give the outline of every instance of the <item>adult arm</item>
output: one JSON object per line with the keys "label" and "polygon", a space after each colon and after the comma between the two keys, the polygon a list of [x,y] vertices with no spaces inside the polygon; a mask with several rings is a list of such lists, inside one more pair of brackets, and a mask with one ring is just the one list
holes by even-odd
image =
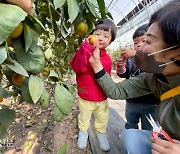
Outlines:
{"label": "adult arm", "polygon": [[180,141],[176,140],[172,140],[176,143],[174,143],[160,139],[155,138],[151,137],[150,139],[152,143],[152,154],[180,154]]}
{"label": "adult arm", "polygon": [[[152,92],[150,87],[148,86],[152,83],[150,83],[153,77],[153,75],[149,73],[142,73],[138,76],[130,79],[125,80],[121,82],[114,82],[112,78],[106,73],[104,69],[97,73],[95,73],[96,80],[98,84],[104,92],[106,95],[108,97],[112,99],[124,99],[133,98],[141,96],[148,94]],[[153,81],[152,84],[154,84]]]}
{"label": "adult arm", "polygon": [[153,75],[149,73],[143,73],[141,74],[137,77],[117,83],[114,82],[111,77],[107,74],[103,68],[102,64],[101,64],[99,51],[98,44],[89,60],[94,70],[95,74],[96,80],[101,88],[103,90],[107,97],[114,99],[124,99],[138,97],[143,95],[148,94],[151,92],[149,87],[148,86],[151,81]]}

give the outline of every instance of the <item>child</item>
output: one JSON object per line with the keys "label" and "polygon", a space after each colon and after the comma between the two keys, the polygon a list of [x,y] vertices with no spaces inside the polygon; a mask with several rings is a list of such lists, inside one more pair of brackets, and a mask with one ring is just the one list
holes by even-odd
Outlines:
{"label": "child", "polygon": [[[147,115],[151,114],[156,120],[155,115],[155,108],[159,101],[153,94],[149,94],[144,96],[138,97],[131,99],[127,99],[126,102],[126,109],[125,114],[127,121],[125,125],[126,130],[127,129],[134,128],[134,129],[138,129],[139,118],[140,120],[141,118],[141,128],[145,130],[151,130],[152,128],[150,124],[147,120],[145,115],[149,116]],[[117,64],[116,71],[118,76],[121,77],[128,79],[135,76],[139,75],[142,71],[138,68],[137,68],[134,62],[134,58],[127,58],[130,57],[134,57],[135,54],[137,50],[142,50],[145,44],[146,39],[145,32],[146,34],[148,28],[148,24],[141,25],[134,33],[133,35],[134,49],[123,49],[121,55],[122,58],[118,59]]]}
{"label": "child", "polygon": [[[94,73],[90,63],[89,64],[89,59],[92,54],[93,50],[95,49],[95,45],[90,45],[89,40],[91,36],[89,36],[86,41],[81,44],[80,48],[75,55],[71,61],[70,64],[76,74],[76,80],[78,85],[79,105],[79,109],[78,124],[80,131],[79,130],[78,145],[79,149],[85,149],[86,147],[88,136],[88,129],[92,113],[94,114],[95,120],[94,126],[96,130],[98,139],[100,146],[103,151],[109,151],[110,149],[109,143],[106,136],[106,129],[109,117],[109,110],[108,105],[107,98],[97,84],[95,80]],[[110,57],[106,52],[106,47],[110,45],[111,42],[115,40],[116,34],[116,27],[112,20],[106,18],[101,22],[97,24],[94,31],[93,30],[93,35],[97,38],[97,42],[99,46],[100,52],[101,60],[106,71],[110,74],[112,67],[112,61]]]}

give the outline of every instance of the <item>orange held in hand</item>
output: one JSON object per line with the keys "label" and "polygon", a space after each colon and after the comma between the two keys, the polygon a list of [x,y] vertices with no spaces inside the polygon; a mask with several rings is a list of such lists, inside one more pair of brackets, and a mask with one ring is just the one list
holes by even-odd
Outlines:
{"label": "orange held in hand", "polygon": [[16,86],[21,87],[25,79],[25,76],[21,75],[22,74],[15,73],[14,75],[13,73],[12,80],[12,81]]}
{"label": "orange held in hand", "polygon": [[89,42],[92,46],[97,40],[97,38],[95,36],[91,36],[89,39]]}

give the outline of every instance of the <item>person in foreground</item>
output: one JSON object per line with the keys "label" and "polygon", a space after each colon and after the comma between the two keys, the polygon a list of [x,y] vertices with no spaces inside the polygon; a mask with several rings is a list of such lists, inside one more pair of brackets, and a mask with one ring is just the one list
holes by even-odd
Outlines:
{"label": "person in foreground", "polygon": [[[92,112],[95,118],[94,126],[97,133],[97,138],[100,144],[101,149],[104,151],[110,151],[110,146],[108,140],[106,136],[106,129],[109,118],[109,110],[107,98],[96,82],[94,77],[94,73],[90,63],[89,64],[89,59],[95,47],[91,44],[92,34],[81,44],[80,48],[72,59],[70,63],[71,67],[72,67],[76,74],[76,80],[78,85],[79,105],[79,109],[78,124],[80,131],[79,130],[78,145],[79,149],[85,149],[86,147],[88,136],[88,128],[90,123]],[[100,58],[103,65],[106,71],[110,74],[112,66],[112,61],[110,57],[106,52],[106,47],[110,45],[111,42],[115,40],[116,34],[116,27],[113,21],[107,18],[103,19],[105,20],[99,22],[95,27],[95,29],[93,32],[94,37],[96,38],[98,42],[101,55]]]}
{"label": "person in foreground", "polygon": [[96,44],[96,48],[93,53],[89,60],[94,70],[96,79],[97,82],[107,96],[113,99],[124,99],[138,97],[147,94],[151,92],[161,100],[156,109],[156,115],[161,126],[169,135],[173,139],[174,143],[164,140],[158,138],[152,137],[152,131],[145,130],[129,129],[124,129],[122,133],[119,137],[124,153],[135,154],[179,154],[180,152],[180,83],[180,17],[179,19],[180,11],[180,0],[172,0],[167,4],[154,13],[151,17],[149,24],[150,26],[147,32],[147,38],[145,46],[143,50],[136,52],[135,59],[137,67],[147,72],[142,73],[138,76],[127,80],[125,80],[119,83],[115,83],[111,78],[105,71],[103,67],[99,58],[99,53],[98,44]]}

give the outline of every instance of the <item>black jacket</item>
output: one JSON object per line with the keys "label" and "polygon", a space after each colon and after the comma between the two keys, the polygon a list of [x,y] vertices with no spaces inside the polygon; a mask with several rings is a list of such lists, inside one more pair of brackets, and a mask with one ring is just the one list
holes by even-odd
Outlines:
{"label": "black jacket", "polygon": [[[134,60],[134,58],[128,58],[126,61],[126,72],[123,74],[118,74],[117,72],[117,74],[119,77],[128,79],[138,75],[142,72],[139,68],[136,67]],[[157,104],[161,101],[159,99],[152,94],[147,94],[149,95],[143,95],[145,96],[138,97],[131,99],[127,99],[128,102],[140,103],[153,104]]]}

